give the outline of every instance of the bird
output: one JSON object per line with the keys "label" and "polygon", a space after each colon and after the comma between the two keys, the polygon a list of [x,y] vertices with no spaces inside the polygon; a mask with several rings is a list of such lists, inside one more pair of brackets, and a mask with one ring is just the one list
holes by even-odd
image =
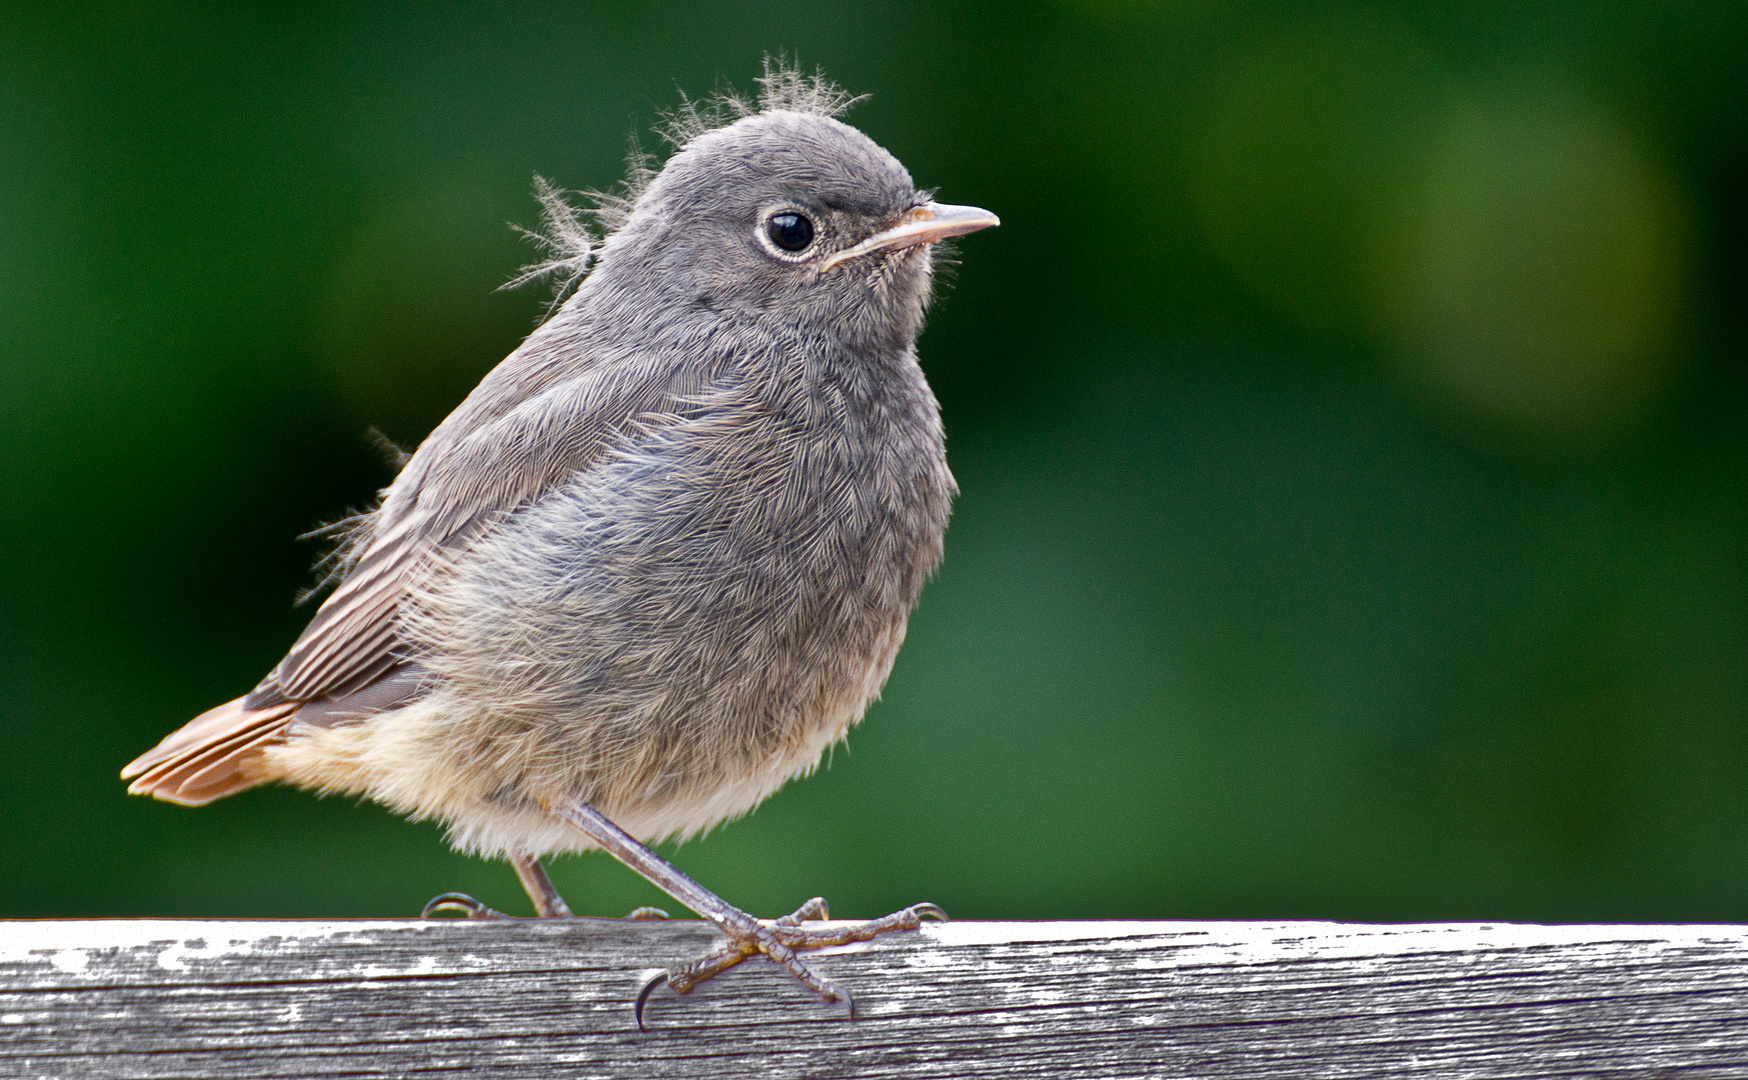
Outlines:
{"label": "bird", "polygon": [[[917,927],[945,913],[926,902],[869,922],[832,925],[821,897],[782,919],[756,919],[683,874],[648,845],[693,836],[746,813],[846,737],[885,683],[922,587],[938,565],[956,484],[946,462],[942,416],[914,348],[935,288],[938,243],[1000,224],[987,209],[938,203],[894,156],[840,117],[856,101],[822,75],[768,60],[756,100],[725,93],[672,114],[664,134],[674,149],[660,168],[634,149],[632,174],[617,194],[597,195],[599,239],[562,192],[537,179],[550,255],[521,277],[562,277],[551,314],[416,448],[371,510],[341,523],[335,587],[281,661],[247,694],[201,714],[124,768],[130,792],[195,807],[271,781],[372,800],[414,820],[437,819],[458,851],[511,862],[541,917],[571,916],[541,860],[599,847],[714,924],[724,937],[708,955],[655,976],[635,998],[638,1027],[650,994],[664,985],[681,994],[751,956],[774,960],[826,1002],[851,999],[806,960],[807,950]],[[499,916],[470,897],[449,893],[428,907]]]}

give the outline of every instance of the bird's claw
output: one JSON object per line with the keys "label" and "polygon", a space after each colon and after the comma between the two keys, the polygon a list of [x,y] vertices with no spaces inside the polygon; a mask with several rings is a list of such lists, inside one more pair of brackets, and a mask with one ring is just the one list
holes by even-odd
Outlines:
{"label": "bird's claw", "polygon": [[626,920],[637,921],[664,921],[670,919],[670,915],[664,910],[650,906],[639,906],[622,918]]}
{"label": "bird's claw", "polygon": [[776,925],[793,926],[811,919],[830,920],[829,906],[824,897],[814,897],[807,901],[792,913],[774,920]]}
{"label": "bird's claw", "polygon": [[636,996],[634,1003],[634,1017],[637,1027],[640,1032],[647,1030],[643,1018],[645,1007],[650,996],[658,987],[667,982],[669,976],[669,972],[663,971],[646,981]]}
{"label": "bird's claw", "polygon": [[951,921],[950,917],[940,906],[927,902],[923,902],[905,910],[916,917],[920,924],[920,920],[925,917],[934,921],[945,922]]}
{"label": "bird's claw", "polygon": [[803,962],[797,951],[868,940],[885,932],[919,929],[924,918],[947,921],[948,915],[937,905],[924,902],[869,922],[817,928],[802,925],[811,920],[829,920],[829,909],[824,898],[815,897],[790,914],[774,920],[760,921],[756,930],[743,935],[731,933],[702,959],[657,974],[643,984],[634,1001],[634,1016],[639,1031],[645,1030],[644,1013],[651,995],[664,984],[678,994],[684,994],[748,958],[761,955],[777,963],[826,1002],[844,1001],[852,1018],[854,1014],[854,998]]}
{"label": "bird's claw", "polygon": [[466,894],[452,892],[439,895],[427,903],[423,909],[420,917],[426,919],[435,918],[438,912],[455,911],[464,913],[464,917],[470,919],[508,919],[513,918],[487,906]]}

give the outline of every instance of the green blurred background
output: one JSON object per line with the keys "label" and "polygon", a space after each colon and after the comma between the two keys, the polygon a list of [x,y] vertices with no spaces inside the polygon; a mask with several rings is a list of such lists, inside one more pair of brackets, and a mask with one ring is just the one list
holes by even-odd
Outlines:
{"label": "green blurred background", "polygon": [[[729,898],[769,916],[823,892],[841,915],[873,915],[926,897],[962,917],[1748,920],[1748,6],[1736,0],[1402,4],[1085,0],[1079,3],[414,6],[7,6],[0,16],[0,698],[8,777],[0,789],[0,913],[12,915],[409,916],[450,888],[525,913],[511,870],[449,854],[434,825],[409,825],[374,807],[268,788],[193,811],[124,796],[118,768],[197,712],[245,691],[281,654],[310,612],[291,606],[318,549],[296,535],[367,502],[391,475],[366,431],[414,444],[535,324],[543,295],[492,291],[532,255],[504,223],[535,224],[530,176],[597,189],[620,177],[627,138],[689,94],[753,82],[762,54],[786,50],[871,98],[850,117],[947,199],[995,209],[1004,227],[973,238],[920,346],[945,410],[963,500],[884,699],[827,768],[675,858]],[[554,875],[577,909],[610,915],[659,898],[629,872],[598,855],[561,860]]]}

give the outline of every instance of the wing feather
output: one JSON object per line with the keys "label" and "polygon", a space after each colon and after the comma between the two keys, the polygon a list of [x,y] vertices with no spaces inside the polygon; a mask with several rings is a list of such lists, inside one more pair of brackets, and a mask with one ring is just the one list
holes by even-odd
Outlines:
{"label": "wing feather", "polygon": [[268,780],[248,769],[255,750],[282,736],[299,703],[285,703],[266,709],[248,709],[240,698],[208,711],[164,739],[159,745],[129,764],[122,772],[123,778],[135,778],[128,791],[132,794],[146,794],[162,800],[187,805],[199,805]]}
{"label": "wing feather", "polygon": [[[426,441],[391,488],[374,524],[376,531],[353,570],[324,604],[281,663],[250,698],[257,705],[278,699],[312,701],[356,688],[401,659],[398,617],[409,591],[422,576],[468,548],[497,518],[537,499],[595,461],[634,418],[673,411],[697,390],[695,372],[681,379],[659,378],[643,366],[597,366],[572,379],[547,383],[540,392],[467,428],[473,397]],[[490,377],[475,395],[492,387]]]}
{"label": "wing feather", "polygon": [[355,722],[423,693],[421,667],[405,654],[398,620],[411,588],[465,550],[499,518],[537,499],[594,462],[632,425],[682,412],[721,364],[670,364],[665,370],[631,357],[610,364],[579,357],[575,341],[530,351],[546,328],[491,374],[411,457],[367,525],[370,531],[355,565],[277,666],[249,695],[203,713],[126,767],[122,775],[133,780],[129,791],[194,806],[273,779],[254,766],[263,748],[283,738],[306,704],[311,724]]}

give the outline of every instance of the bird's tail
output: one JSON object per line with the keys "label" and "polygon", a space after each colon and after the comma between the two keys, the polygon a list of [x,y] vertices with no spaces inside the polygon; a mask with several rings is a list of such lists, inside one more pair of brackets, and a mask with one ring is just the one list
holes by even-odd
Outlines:
{"label": "bird's tail", "polygon": [[165,738],[159,745],[128,764],[121,772],[122,779],[133,779],[128,791],[183,805],[198,806],[272,780],[273,776],[259,767],[262,748],[283,741],[288,724],[301,703],[285,702],[263,709],[247,710],[242,697],[205,712]]}

